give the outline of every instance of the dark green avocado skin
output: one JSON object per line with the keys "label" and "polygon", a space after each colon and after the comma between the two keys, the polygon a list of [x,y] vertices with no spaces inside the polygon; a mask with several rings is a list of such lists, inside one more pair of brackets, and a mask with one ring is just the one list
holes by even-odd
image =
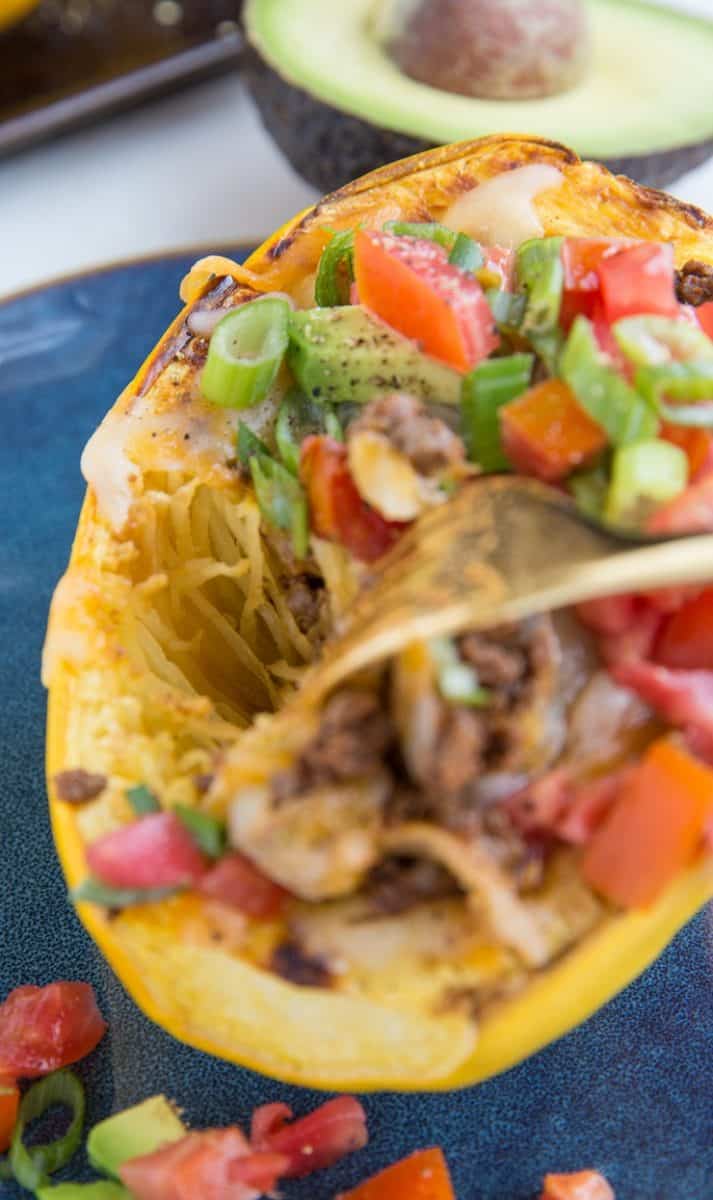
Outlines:
{"label": "dark green avocado skin", "polygon": [[[251,48],[245,52],[244,76],[260,111],[263,123],[298,173],[324,193],[333,191],[354,179],[384,164],[432,148],[433,143],[383,129],[332,107],[287,82]],[[604,160],[604,164],[615,173],[626,175],[644,185],[663,188],[707,160],[713,153],[713,138],[701,142],[649,154]]]}

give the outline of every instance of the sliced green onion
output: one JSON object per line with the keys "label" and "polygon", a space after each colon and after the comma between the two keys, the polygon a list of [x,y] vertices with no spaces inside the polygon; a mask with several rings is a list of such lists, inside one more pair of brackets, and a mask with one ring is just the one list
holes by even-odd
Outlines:
{"label": "sliced green onion", "polygon": [[304,558],[308,550],[309,536],[309,522],[306,496],[299,482],[289,470],[266,454],[260,453],[250,457],[250,468],[260,511],[265,521],[290,533],[294,553],[299,558]]}
{"label": "sliced green onion", "polygon": [[502,446],[499,416],[499,408],[515,399],[528,389],[535,358],[530,354],[516,354],[511,356],[485,360],[463,378],[461,406],[461,430],[469,458],[488,472],[509,469],[509,464]]}
{"label": "sliced green onion", "polygon": [[532,239],[522,244],[517,253],[517,275],[519,283],[528,292],[528,301],[522,328],[523,334],[549,334],[557,327],[561,308],[564,283],[564,271],[561,255],[563,237]]}
{"label": "sliced green onion", "polygon": [[449,263],[467,272],[474,272],[483,266],[484,256],[481,247],[473,239],[462,233],[458,233],[448,258]]}
{"label": "sliced green onion", "polygon": [[687,485],[688,473],[688,458],[682,449],[661,439],[651,439],[620,447],[613,456],[612,475],[604,512],[605,520],[612,524],[639,528],[655,509],[681,493]]}
{"label": "sliced green onion", "polygon": [[140,816],[160,811],[160,805],[154,793],[145,785],[141,784],[126,790],[126,797],[136,815]]}
{"label": "sliced green onion", "polygon": [[659,406],[659,411],[662,418],[670,424],[694,428],[713,429],[713,404],[683,405],[670,405],[662,402]]}
{"label": "sliced green onion", "polygon": [[130,907],[159,902],[176,893],[180,889],[174,888],[131,889],[115,888],[90,876],[69,892],[72,903],[92,903],[106,908],[112,911],[119,911]]}
{"label": "sliced green onion", "polygon": [[315,303],[320,307],[332,307],[349,303],[350,286],[354,279],[354,230],[346,230],[333,235],[321,254],[315,284]]}
{"label": "sliced green onion", "polygon": [[239,461],[245,466],[249,465],[251,457],[256,454],[264,454],[270,457],[270,451],[267,446],[242,420],[238,426],[238,430],[236,446]]}
{"label": "sliced green onion", "polygon": [[326,412],[324,406],[306,397],[296,389],[289,393],[280,407],[275,428],[275,438],[278,450],[284,464],[295,476],[299,471],[301,444],[308,435],[321,432],[326,429]]}
{"label": "sliced green onion", "polygon": [[400,221],[396,220],[386,222],[383,227],[384,231],[399,236],[406,236],[435,242],[442,246],[450,252],[456,243],[458,235],[447,227],[436,222],[425,223]]}
{"label": "sliced green onion", "polygon": [[288,321],[290,306],[286,299],[276,296],[266,296],[234,308],[217,325],[211,337],[207,360],[201,376],[201,390],[208,400],[219,406],[240,409],[254,406],[263,400],[273,385],[288,346]]}
{"label": "sliced green onion", "polygon": [[200,849],[208,856],[212,858],[220,858],[225,851],[227,840],[227,834],[225,825],[213,816],[178,804],[174,810],[185,827],[194,839]]}
{"label": "sliced green onion", "polygon": [[[25,1094],[21,1102],[9,1152],[9,1164],[16,1181],[23,1187],[31,1191],[49,1185],[49,1176],[66,1165],[80,1145],[85,1113],[85,1095],[82,1083],[71,1071],[61,1070],[51,1074],[33,1084]],[[27,1147],[22,1139],[28,1125],[44,1115],[49,1109],[59,1105],[68,1108],[73,1116],[65,1133],[50,1142]]]}
{"label": "sliced green onion", "polygon": [[343,427],[336,413],[331,408],[325,408],[324,415],[325,432],[336,441],[344,442],[345,438]]}
{"label": "sliced green onion", "polygon": [[713,342],[704,332],[685,320],[652,315],[626,318],[615,323],[612,327],[612,332],[623,353],[637,366],[654,367],[671,363],[675,360],[682,362],[690,360],[713,361]]}
{"label": "sliced green onion", "polygon": [[609,365],[599,348],[592,325],[585,317],[579,315],[573,326],[559,362],[559,373],[575,393],[580,404],[605,431],[613,445],[622,445],[639,440],[654,438],[658,429],[658,417],[652,404],[636,391]]}
{"label": "sliced green onion", "polygon": [[429,643],[431,654],[437,666],[439,690],[443,698],[453,703],[479,708],[486,707],[491,699],[490,691],[480,686],[476,670],[462,661],[454,643],[449,637],[433,638]]}
{"label": "sliced green onion", "polygon": [[659,366],[645,366],[638,369],[635,379],[637,390],[655,406],[665,398],[672,398],[684,401],[704,401],[713,399],[713,361],[689,361],[671,363]]}
{"label": "sliced green onion", "polygon": [[567,481],[567,487],[577,506],[587,516],[597,519],[602,519],[605,504],[609,487],[609,478],[605,464],[601,463],[592,468],[574,473]]}
{"label": "sliced green onion", "polygon": [[521,293],[512,293],[495,288],[489,288],[485,292],[494,320],[498,326],[510,329],[518,329],[523,319],[528,299]]}
{"label": "sliced green onion", "polygon": [[561,353],[565,343],[564,335],[559,327],[546,334],[531,333],[528,335],[529,343],[542,361],[550,375],[557,375]]}

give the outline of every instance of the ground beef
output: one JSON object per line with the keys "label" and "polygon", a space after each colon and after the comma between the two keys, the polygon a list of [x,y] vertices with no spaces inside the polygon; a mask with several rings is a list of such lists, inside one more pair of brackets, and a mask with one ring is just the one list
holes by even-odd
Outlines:
{"label": "ground beef", "polygon": [[676,272],[676,290],[678,298],[681,302],[697,307],[705,303],[713,302],[713,266],[697,260],[690,260],[680,271]]}
{"label": "ground beef", "polygon": [[526,677],[527,663],[524,651],[521,646],[500,644],[491,636],[475,633],[465,635],[457,644],[462,659],[477,670],[480,683],[489,689],[505,691],[508,696],[513,688]]}
{"label": "ground beef", "polygon": [[331,983],[331,973],[325,960],[317,956],[310,956],[296,939],[288,939],[277,946],[273,952],[270,961],[270,969],[284,979],[298,986],[313,987],[329,987]]}
{"label": "ground beef", "polygon": [[193,782],[196,792],[200,795],[205,795],[210,789],[214,780],[214,775],[207,772],[193,776]]}
{"label": "ground beef", "polygon": [[366,431],[381,433],[388,438],[394,448],[406,456],[419,474],[426,476],[436,476],[453,466],[465,461],[465,448],[462,441],[442,419],[430,415],[424,404],[413,396],[403,393],[393,392],[377,398],[368,404],[359,419],[350,426],[349,436]]}
{"label": "ground beef", "polygon": [[381,766],[385,752],[393,738],[392,723],[375,695],[362,691],[345,689],[332,696],[326,704],[318,732],[292,767],[276,775],[272,782],[272,793],[275,800],[280,803],[324,785],[351,780],[371,774]]}
{"label": "ground beef", "polygon": [[366,880],[364,890],[370,907],[381,915],[397,915],[425,902],[431,902],[460,894],[460,889],[454,877],[439,863],[425,859],[393,857],[381,861],[370,873]]}
{"label": "ground beef", "polygon": [[436,748],[429,765],[426,786],[430,793],[446,797],[460,794],[482,771],[483,756],[487,735],[485,719],[478,711],[443,703],[441,710]]}
{"label": "ground beef", "polygon": [[285,596],[287,605],[294,617],[298,628],[304,633],[310,633],[318,623],[323,613],[326,602],[326,593],[323,582],[319,577],[306,574],[300,574],[291,579],[287,585]]}
{"label": "ground beef", "polygon": [[[461,657],[478,671],[479,682],[490,691],[489,703],[480,709],[441,702],[437,733],[432,750],[421,769],[421,783],[424,795],[417,796],[412,819],[427,819],[468,834],[481,831],[484,803],[479,790],[483,778],[494,773],[513,772],[521,769],[528,723],[524,718],[530,706],[540,701],[542,689],[554,687],[557,675],[552,668],[559,650],[550,618],[541,617],[484,634],[468,634],[458,641]],[[404,798],[400,795],[396,801],[403,811]]]}
{"label": "ground beef", "polygon": [[94,799],[103,791],[107,784],[107,778],[103,775],[90,773],[83,769],[69,769],[56,774],[53,781],[57,798],[66,803],[79,806]]}

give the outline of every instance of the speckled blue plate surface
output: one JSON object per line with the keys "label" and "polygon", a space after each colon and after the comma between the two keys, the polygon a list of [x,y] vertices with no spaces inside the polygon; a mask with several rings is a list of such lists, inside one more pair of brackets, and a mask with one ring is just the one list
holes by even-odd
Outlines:
{"label": "speckled blue plate surface", "polygon": [[[197,254],[117,267],[65,281],[0,304],[0,476],[4,501],[0,595],[2,754],[0,758],[0,998],[19,983],[46,983],[58,978],[86,979],[94,983],[111,1032],[79,1070],[87,1084],[89,1123],[161,1090],[177,1100],[195,1126],[246,1121],[255,1105],[281,1098],[301,1114],[319,1101],[315,1094],[281,1085],[183,1046],[149,1022],[136,1008],[92,944],[69,905],[49,829],[43,773],[45,698],[39,682],[39,661],[50,595],[67,559],[83,493],[78,457],[86,439],[178,309],[177,283]],[[371,1139],[368,1147],[333,1170],[285,1189],[286,1200],[324,1200],[415,1148],[437,1143],[446,1150],[460,1200],[532,1200],[545,1171],[596,1166],[610,1178],[620,1200],[709,1200],[713,1195],[713,911],[711,907],[681,932],[660,960],[639,980],[579,1029],[503,1076],[469,1090],[442,1096],[385,1094],[366,1097]],[[78,1157],[60,1178],[90,1178],[85,1162]],[[3,1200],[20,1196],[19,1190],[0,1184]]]}

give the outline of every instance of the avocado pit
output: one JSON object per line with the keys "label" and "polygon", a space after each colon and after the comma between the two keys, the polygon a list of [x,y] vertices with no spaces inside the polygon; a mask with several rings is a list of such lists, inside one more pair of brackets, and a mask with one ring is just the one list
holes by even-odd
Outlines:
{"label": "avocado pit", "polygon": [[391,0],[384,10],[381,3],[377,31],[388,54],[405,74],[436,89],[475,98],[517,100],[541,98],[567,91],[578,83],[587,70],[592,52],[589,25],[584,0]]}

